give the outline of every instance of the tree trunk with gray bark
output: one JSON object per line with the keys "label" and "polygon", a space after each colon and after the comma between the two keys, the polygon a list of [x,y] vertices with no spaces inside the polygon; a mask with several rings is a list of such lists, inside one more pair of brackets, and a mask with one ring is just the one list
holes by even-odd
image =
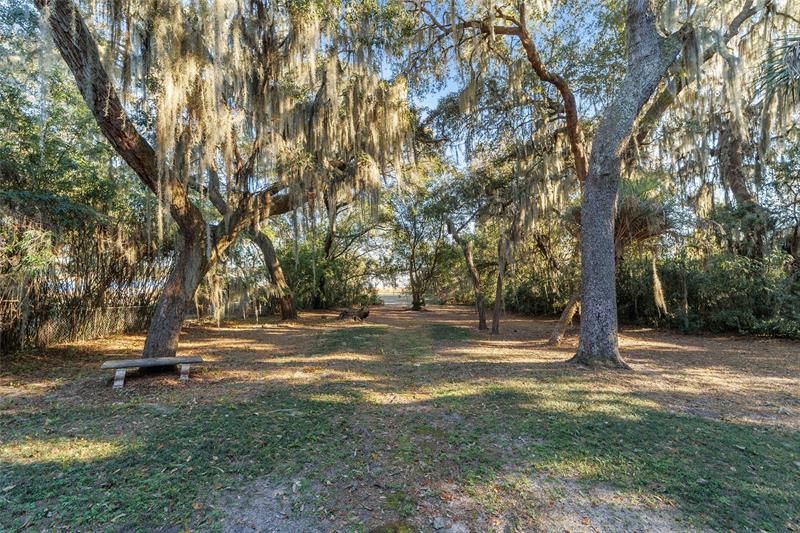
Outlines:
{"label": "tree trunk with gray bark", "polygon": [[499,334],[500,326],[500,322],[503,304],[503,284],[507,260],[507,243],[505,237],[501,237],[498,247],[498,268],[494,309],[491,331],[492,334]]}
{"label": "tree trunk with gray bark", "polygon": [[582,303],[580,340],[577,352],[571,361],[590,366],[628,368],[618,352],[618,324],[615,279],[615,248],[614,221],[623,154],[632,134],[637,118],[675,60],[682,44],[680,32],[667,37],[660,36],[657,28],[654,0],[628,0],[627,17],[628,60],[626,76],[622,81],[613,100],[605,110],[594,138],[588,173],[584,186],[581,210]]}

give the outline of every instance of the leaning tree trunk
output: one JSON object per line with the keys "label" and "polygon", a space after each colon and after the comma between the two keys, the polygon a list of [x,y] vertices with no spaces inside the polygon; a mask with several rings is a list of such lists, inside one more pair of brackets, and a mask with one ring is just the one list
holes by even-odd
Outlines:
{"label": "leaning tree trunk", "polygon": [[615,279],[615,246],[614,223],[623,152],[630,139],[638,116],[675,60],[682,44],[682,35],[678,33],[663,38],[657,30],[654,0],[628,0],[627,15],[627,71],[613,100],[604,111],[593,144],[588,175],[585,182],[581,209],[582,299],[580,343],[572,362],[593,366],[628,368],[618,352],[618,324]]}
{"label": "leaning tree trunk", "polygon": [[34,0],[35,4],[49,27],[53,41],[73,75],[83,98],[103,134],[115,150],[148,188],[155,194],[163,193],[169,200],[170,213],[180,228],[177,259],[158,302],[148,333],[143,353],[144,357],[171,356],[175,354],[182,323],[187,310],[193,303],[193,295],[209,267],[202,236],[206,227],[199,209],[190,202],[185,188],[179,179],[169,178],[162,184],[158,177],[159,173],[155,151],[138,131],[128,116],[104,67],[97,44],[76,6],[71,0]]}
{"label": "leaning tree trunk", "polygon": [[179,235],[178,255],[157,303],[146,338],[143,351],[143,358],[158,357],[171,357],[175,356],[182,325],[187,312],[194,304],[194,294],[210,267],[203,240],[194,235]]}
{"label": "leaning tree trunk", "polygon": [[475,303],[478,314],[478,330],[487,330],[485,303],[481,289],[481,283],[480,274],[474,262],[473,245],[472,241],[461,237],[453,222],[448,219],[447,222],[448,231],[456,242],[462,249],[474,291]]}
{"label": "leaning tree trunk", "polygon": [[482,331],[488,329],[486,318],[485,304],[481,287],[480,274],[474,262],[472,241],[467,241],[462,247],[470,276],[473,285],[475,304],[478,315],[478,329]]}
{"label": "leaning tree trunk", "polygon": [[296,320],[298,316],[292,292],[285,278],[283,271],[272,242],[267,235],[257,230],[249,230],[247,233],[248,237],[258,246],[262,253],[264,261],[271,279],[277,290],[279,295],[277,298],[282,320]]}
{"label": "leaning tree trunk", "polygon": [[550,337],[548,344],[552,346],[559,346],[563,340],[567,330],[580,306],[580,288],[577,288],[572,294],[566,306],[561,315],[559,320]]}

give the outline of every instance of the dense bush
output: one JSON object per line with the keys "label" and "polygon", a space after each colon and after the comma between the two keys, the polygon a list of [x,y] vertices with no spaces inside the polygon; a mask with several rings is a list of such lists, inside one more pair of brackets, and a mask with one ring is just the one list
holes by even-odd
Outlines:
{"label": "dense bush", "polygon": [[[658,309],[654,292],[651,252],[631,252],[620,265],[617,277],[617,296],[620,321],[676,329],[688,332],[732,332],[795,338],[800,338],[800,272],[790,255],[777,250],[762,260],[751,259],[729,252],[718,252],[703,259],[687,259],[680,257],[659,258],[657,268],[667,312]],[[505,299],[506,310],[531,315],[556,315],[561,312],[573,289],[568,276],[543,276],[535,269],[528,269],[507,288]]]}
{"label": "dense bush", "polygon": [[566,283],[553,284],[550,280],[540,279],[534,276],[525,279],[520,283],[510,287],[505,296],[506,309],[510,311],[533,315],[554,315],[561,311],[571,296],[571,287]]}
{"label": "dense bush", "polygon": [[800,281],[797,270],[791,267],[791,256],[781,252],[775,252],[761,261],[724,252],[702,259],[671,258],[658,262],[658,270],[668,311],[665,315],[657,310],[653,294],[653,278],[649,257],[630,258],[621,266],[618,276],[618,306],[621,320],[658,326],[673,327],[686,331],[730,331],[800,338]]}
{"label": "dense bush", "polygon": [[[296,305],[303,310],[316,307],[316,302],[322,301],[326,307],[350,306],[377,302],[377,292],[373,284],[374,269],[369,261],[362,257],[345,254],[333,259],[327,260],[321,257],[319,246],[314,247],[312,242],[306,240],[298,244],[296,255],[293,242],[287,242],[278,251],[289,284],[292,288]],[[324,283],[320,284],[320,278],[324,276]]]}
{"label": "dense bush", "polygon": [[6,353],[29,346],[44,346],[58,342],[78,340],[124,331],[142,329],[147,322],[171,263],[170,253],[152,253],[141,235],[128,233],[115,221],[83,205],[77,205],[62,197],[51,195],[29,195],[0,192],[0,353]]}

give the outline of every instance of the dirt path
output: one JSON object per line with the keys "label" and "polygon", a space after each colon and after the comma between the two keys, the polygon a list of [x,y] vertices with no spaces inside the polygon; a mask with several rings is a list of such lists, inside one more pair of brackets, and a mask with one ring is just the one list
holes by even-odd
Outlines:
{"label": "dirt path", "polygon": [[[581,370],[563,363],[575,349],[574,335],[558,350],[546,345],[553,321],[508,316],[498,337],[475,331],[471,309],[441,306],[420,314],[389,306],[373,309],[367,324],[333,321],[333,313],[308,313],[296,324],[230,324],[221,328],[188,326],[181,344],[181,355],[202,355],[210,364],[194,373],[188,386],[177,388],[173,375],[130,377],[123,395],[111,391],[96,369],[102,359],[136,354],[143,342],[142,335],[131,335],[66,346],[20,359],[0,374],[0,412],[15,430],[13,416],[35,418],[62,409],[65,417],[90,404],[124,411],[118,425],[86,416],[83,425],[55,431],[62,437],[107,433],[137,441],[137,452],[165,449],[149,428],[125,426],[134,411],[176,413],[189,407],[205,429],[187,424],[185,438],[173,445],[201,469],[222,471],[213,479],[187,477],[196,494],[190,521],[201,530],[213,524],[227,531],[547,531],[666,531],[723,527],[781,529],[800,523],[796,475],[800,469],[800,343],[721,336],[696,337],[638,329],[623,330],[620,344],[633,372]],[[18,451],[24,431],[6,441],[0,459],[28,476]],[[217,415],[221,406],[237,418],[235,423]],[[100,462],[95,468],[111,470],[119,465]],[[762,504],[763,494],[770,494],[774,504]],[[179,511],[169,509],[165,521]]]}

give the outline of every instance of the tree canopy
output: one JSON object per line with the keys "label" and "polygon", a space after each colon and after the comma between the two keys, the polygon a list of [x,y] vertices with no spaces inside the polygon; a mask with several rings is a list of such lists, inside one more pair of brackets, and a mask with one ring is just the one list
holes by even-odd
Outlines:
{"label": "tree canopy", "polygon": [[[415,309],[432,299],[475,303],[483,329],[486,307],[494,304],[493,333],[506,309],[563,315],[552,339],[561,340],[574,315],[581,314],[581,342],[575,361],[593,365],[625,366],[617,347],[617,317],[690,327],[757,327],[791,332],[794,317],[784,311],[795,298],[798,241],[796,168],[799,35],[797,7],[785,0],[689,1],[618,0],[497,2],[420,0],[363,2],[215,1],[121,3],[39,0],[4,5],[0,120],[4,209],[8,216],[52,234],[54,247],[70,212],[97,213],[102,230],[136,256],[171,269],[169,276],[152,281],[159,293],[144,355],[174,354],[184,317],[209,305],[218,316],[233,304],[255,313],[279,301],[283,318],[295,317],[296,309],[373,302],[378,286],[407,283]],[[745,262],[768,278],[779,263],[782,299],[751,311],[750,318],[713,320],[693,305],[692,272],[724,266],[723,256]],[[653,296],[644,315],[638,302],[646,291]],[[43,208],[51,194],[66,210]],[[8,278],[7,286],[24,284],[18,276]],[[63,245],[56,256],[78,249]]]}

